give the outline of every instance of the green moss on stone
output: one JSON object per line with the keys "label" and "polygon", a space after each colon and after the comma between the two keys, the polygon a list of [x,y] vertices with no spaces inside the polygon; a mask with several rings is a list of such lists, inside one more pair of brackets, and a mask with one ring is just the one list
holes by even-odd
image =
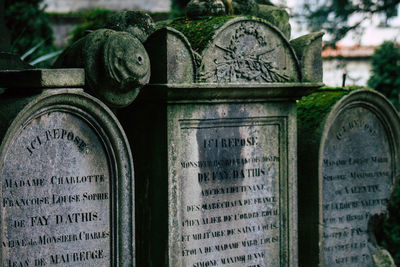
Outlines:
{"label": "green moss on stone", "polygon": [[325,118],[327,114],[331,109],[335,103],[343,97],[353,91],[364,87],[353,87],[343,88],[339,87],[335,88],[329,87],[323,87],[316,92],[307,96],[303,97],[297,104],[297,112],[298,130],[304,135],[312,134],[321,124]]}
{"label": "green moss on stone", "polygon": [[[189,41],[194,51],[200,54],[207,46],[212,40],[216,31],[220,28],[226,23],[230,20],[237,18],[253,19],[274,25],[272,24],[274,23],[263,18],[256,17],[251,15],[234,15],[232,16],[225,16],[207,17],[203,17],[198,19],[188,18],[184,17],[176,19],[171,22],[169,20],[168,24],[162,22],[157,25],[157,28],[168,26],[174,28],[179,31],[182,32]],[[284,34],[288,34],[287,30]],[[290,34],[290,28],[289,30],[289,36]]]}
{"label": "green moss on stone", "polygon": [[244,16],[218,16],[216,17],[210,17],[198,19],[179,18],[171,22],[168,26],[176,29],[184,34],[191,44],[193,50],[199,53],[206,48],[208,44],[212,39],[216,31],[228,21],[235,18]]}

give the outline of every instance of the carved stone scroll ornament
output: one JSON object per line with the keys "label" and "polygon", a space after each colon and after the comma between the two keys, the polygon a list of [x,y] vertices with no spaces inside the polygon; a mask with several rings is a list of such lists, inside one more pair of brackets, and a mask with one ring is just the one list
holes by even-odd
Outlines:
{"label": "carved stone scroll ornament", "polygon": [[258,24],[247,22],[242,22],[231,35],[230,40],[227,45],[223,45],[222,42],[214,42],[214,49],[220,52],[214,59],[212,63],[208,61],[210,67],[205,70],[205,65],[198,75],[200,82],[234,83],[239,82],[254,82],[273,83],[286,82],[291,79],[286,73],[287,66],[283,63],[278,63],[273,55],[277,53],[281,48],[282,44],[274,42],[266,38],[265,34]]}
{"label": "carved stone scroll ornament", "polygon": [[140,40],[126,32],[119,32],[107,29],[100,29],[89,34],[75,43],[61,54],[54,66],[58,68],[63,67],[79,67],[85,69],[86,83],[86,90],[102,100],[108,105],[112,107],[123,107],[129,105],[136,97],[143,86],[149,82],[150,74],[150,63],[148,55]]}

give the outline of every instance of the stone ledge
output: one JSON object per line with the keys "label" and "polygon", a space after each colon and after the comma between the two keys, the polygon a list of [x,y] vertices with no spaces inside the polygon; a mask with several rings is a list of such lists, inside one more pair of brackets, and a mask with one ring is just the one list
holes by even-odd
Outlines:
{"label": "stone ledge", "polygon": [[198,83],[194,84],[151,84],[143,88],[140,98],[144,100],[164,100],[171,101],[178,100],[203,101],[213,101],[241,99],[269,99],[275,101],[282,99],[290,99],[294,100],[299,99],[303,96],[310,94],[323,85],[322,83],[279,83],[257,84],[234,84],[230,83],[226,84],[205,83],[201,84]]}
{"label": "stone ledge", "polygon": [[0,71],[0,87],[7,88],[70,88],[83,87],[85,83],[84,69],[76,68],[70,69],[43,69],[21,70],[10,70]]}

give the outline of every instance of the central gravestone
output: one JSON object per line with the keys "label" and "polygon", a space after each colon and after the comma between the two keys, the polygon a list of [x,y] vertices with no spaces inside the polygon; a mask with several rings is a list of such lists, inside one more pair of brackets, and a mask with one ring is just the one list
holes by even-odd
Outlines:
{"label": "central gravestone", "polygon": [[[351,92],[326,90],[312,95],[300,101],[299,126],[303,131],[299,136],[299,225],[300,263],[304,266],[316,265],[323,266],[374,266],[381,251],[374,240],[374,228],[378,221],[376,216],[387,213],[387,206],[398,176],[399,162],[399,150],[400,122],[396,111],[384,97],[376,92],[364,90]],[[312,107],[307,105],[313,103]]]}
{"label": "central gravestone", "polygon": [[[175,161],[172,157],[171,169],[179,174],[179,180],[176,184],[181,192],[177,203],[178,215],[178,226],[175,230],[181,239],[178,247],[174,242],[174,251],[182,256],[182,266],[194,266],[204,264],[217,266],[227,264],[256,264],[278,266],[289,260],[283,255],[275,254],[283,246],[289,245],[288,235],[290,222],[287,210],[279,208],[280,202],[290,203],[291,199],[279,190],[280,186],[294,190],[293,185],[288,183],[286,168],[288,168],[287,147],[288,122],[287,118],[271,118],[267,116],[254,117],[247,114],[267,114],[265,105],[255,105],[247,108],[242,104],[219,104],[219,111],[225,112],[225,116],[220,116],[209,106],[176,110],[170,110],[180,117],[191,112],[191,119],[180,120],[178,125],[170,125],[175,129],[179,129],[179,135],[171,135],[171,143],[190,144],[190,146],[182,146]],[[198,117],[211,119],[193,119]],[[246,108],[246,114],[241,113]]]}
{"label": "central gravestone", "polygon": [[[151,82],[142,91],[132,106],[118,114],[132,144],[136,173],[142,178],[137,185],[137,240],[137,263],[141,266],[297,266],[296,151],[295,100],[320,86],[321,77],[299,58],[321,53],[321,34],[305,37],[306,42],[289,42],[279,30],[266,21],[254,18],[236,16],[232,17],[212,17],[193,19],[179,19],[150,35],[145,44],[151,63]],[[321,67],[318,60],[312,61],[316,69]]]}
{"label": "central gravestone", "polygon": [[[130,266],[134,264],[133,243],[132,238],[134,233],[132,217],[133,188],[132,177],[133,171],[129,147],[122,129],[109,109],[98,100],[84,93],[82,89],[72,89],[62,88],[66,82],[71,86],[83,85],[83,70],[32,70],[0,73],[3,78],[20,78],[12,83],[13,89],[7,89],[3,94],[0,103],[1,128],[2,143],[0,151],[1,195],[1,235],[2,247],[1,256],[2,266],[45,266],[49,265],[62,266]],[[44,83],[48,82],[54,89],[41,92],[41,88],[18,86],[18,80],[25,76],[36,77]],[[59,78],[62,71],[64,80]]]}

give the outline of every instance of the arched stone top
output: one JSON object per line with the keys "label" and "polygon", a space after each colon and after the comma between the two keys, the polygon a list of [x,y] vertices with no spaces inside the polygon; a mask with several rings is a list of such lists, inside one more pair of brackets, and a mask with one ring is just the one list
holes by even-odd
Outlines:
{"label": "arched stone top", "polygon": [[156,31],[150,35],[145,43],[145,48],[149,54],[151,65],[151,76],[150,83],[169,83],[174,84],[187,83],[191,83],[195,82],[196,64],[195,56],[191,47],[190,43],[184,35],[176,29],[169,27],[165,27]]}
{"label": "arched stone top", "polygon": [[[349,113],[349,110],[353,108],[361,108],[370,116],[375,116],[377,121],[382,125],[385,134],[390,141],[390,147],[393,151],[393,155],[397,158],[393,162],[397,170],[400,170],[400,118],[396,110],[387,98],[377,91],[363,89],[365,90],[356,90],[343,97],[333,105],[323,124],[323,131],[321,135],[320,152],[320,159],[325,145],[328,138],[328,134],[336,120],[340,119],[341,114]],[[369,130],[367,127],[365,130]]]}
{"label": "arched stone top", "polygon": [[301,73],[296,55],[289,42],[277,28],[263,20],[253,18],[237,17],[226,22],[218,28],[202,52],[201,51],[202,59],[198,74],[198,81],[208,83],[280,83],[301,82]]}

